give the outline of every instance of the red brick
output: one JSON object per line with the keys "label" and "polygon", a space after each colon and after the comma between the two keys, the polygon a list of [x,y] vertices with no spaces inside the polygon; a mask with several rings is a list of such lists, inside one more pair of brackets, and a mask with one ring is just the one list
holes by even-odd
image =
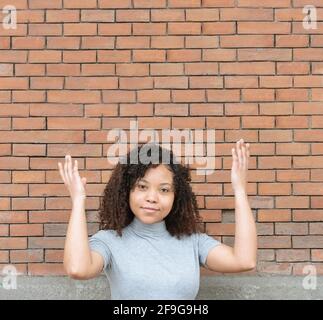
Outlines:
{"label": "red brick", "polygon": [[56,104],[50,103],[52,104],[31,104],[30,107],[30,115],[33,116],[44,116],[48,117],[55,116],[55,117],[60,116],[64,117],[73,116],[81,116],[83,115],[83,111],[82,106],[69,104],[68,105],[64,104]]}
{"label": "red brick", "polygon": [[26,249],[27,247],[27,238],[17,237],[6,237],[4,238],[0,238],[0,249]]}
{"label": "red brick", "polygon": [[291,60],[292,58],[292,53],[291,49],[273,49],[269,48],[271,49],[261,49],[263,50],[255,49],[238,49],[238,60],[243,61],[261,61],[265,60],[276,61],[282,61]]}
{"label": "red brick", "polygon": [[98,0],[99,8],[128,8],[132,7],[132,5],[131,0],[125,0],[121,2],[117,0]]}
{"label": "red brick", "polygon": [[61,275],[65,275],[66,277],[66,273],[63,267],[63,264],[55,263],[29,263],[28,266],[28,275],[33,276],[47,276],[56,275],[54,276]]}
{"label": "red brick", "polygon": [[87,90],[96,89],[117,89],[118,87],[118,79],[114,77],[104,77],[106,78],[98,77],[69,77],[65,82],[65,88],[68,89],[83,89]]}
{"label": "red brick", "polygon": [[27,118],[29,119],[21,118],[13,118],[13,126],[12,124],[13,130],[34,130],[40,129],[38,130],[45,129],[46,125],[45,118]]}
{"label": "red brick", "polygon": [[118,115],[118,106],[115,104],[94,104],[90,105],[86,105],[85,108],[85,116],[88,117],[108,116],[114,116]]}
{"label": "red brick", "polygon": [[94,118],[75,118],[71,117],[63,118],[50,117],[52,118],[48,118],[47,123],[48,129],[65,129],[80,130],[89,129],[87,130],[99,129],[100,127],[100,119]]}
{"label": "red brick", "polygon": [[63,0],[51,0],[50,2],[46,3],[45,4],[43,0],[29,0],[29,8],[34,9],[43,9],[58,8],[62,8],[62,6]]}
{"label": "red brick", "polygon": [[27,25],[25,24],[17,24],[17,26],[15,29],[11,28],[7,29],[3,28],[0,29],[0,36],[26,36],[27,34]]}
{"label": "red brick", "polygon": [[63,261],[64,251],[62,250],[53,250],[47,249],[49,250],[45,250],[45,261],[49,263],[62,263]]}
{"label": "red brick", "polygon": [[288,102],[283,102],[279,103],[260,103],[260,114],[269,115],[277,115],[292,114],[292,104]]}
{"label": "red brick", "polygon": [[98,35],[113,36],[130,35],[131,33],[131,24],[129,23],[98,23]]}
{"label": "red brick", "polygon": [[203,22],[202,25],[202,32],[203,34],[212,35],[219,35],[217,34],[223,35],[228,34],[232,34],[234,33],[236,29],[235,24],[234,22]]}
{"label": "red brick", "polygon": [[15,67],[15,71],[17,76],[41,76],[45,75],[45,65],[43,64],[17,64]]}
{"label": "red brick", "polygon": [[30,211],[29,214],[29,222],[32,223],[44,223],[59,222],[63,222],[67,223],[69,220],[70,215],[70,211],[66,211],[62,210],[64,211]]}
{"label": "red brick", "polygon": [[42,10],[21,10],[18,15],[17,18],[17,22],[20,23],[44,23],[44,11]]}
{"label": "red brick", "polygon": [[291,237],[289,236],[259,236],[258,239],[258,248],[291,248]]}
{"label": "red brick", "polygon": [[307,235],[308,233],[308,224],[306,223],[302,223],[296,222],[298,223],[294,223],[288,222],[290,223],[283,222],[285,223],[277,223],[279,222],[275,223],[275,234],[280,235]]}
{"label": "red brick", "polygon": [[206,223],[206,230],[207,234],[212,235],[234,235],[235,230],[235,226],[232,222],[232,224],[228,223]]}
{"label": "red brick", "polygon": [[77,0],[64,0],[64,8],[67,9],[73,9],[82,8],[80,9],[87,8],[96,8],[97,6],[97,1],[95,0],[89,0],[83,3],[83,2],[81,3]]}
{"label": "red brick", "polygon": [[[310,175],[309,170],[294,170],[288,169],[290,170],[277,170],[277,181],[308,181]],[[286,153],[290,153],[290,149],[288,148],[286,148]],[[282,147],[280,150],[282,150],[284,146],[283,144]]]}
{"label": "red brick", "polygon": [[276,254],[277,254],[276,258],[278,262],[289,262],[304,261],[308,261],[310,258],[310,254],[309,250],[305,249],[278,249]]}
{"label": "red brick", "polygon": [[[221,47],[226,48],[231,48],[252,47],[257,47],[261,48],[268,47],[273,47],[274,41],[274,36],[264,35],[225,35],[220,37],[220,39]],[[228,9],[231,10],[233,9]]]}
{"label": "red brick", "polygon": [[280,8],[289,7],[290,5],[290,1],[288,0],[239,0],[239,7],[247,7],[260,8],[258,7],[265,8]]}
{"label": "red brick", "polygon": [[251,22],[247,21],[249,22],[238,22],[238,28],[237,32],[240,34],[286,34],[290,33],[291,29],[291,26],[289,22],[258,22]]}
{"label": "red brick", "polygon": [[277,65],[277,74],[286,74],[290,75],[297,74],[307,74],[309,71],[309,67],[310,69],[309,63],[305,62],[278,62]]}
{"label": "red brick", "polygon": [[309,197],[303,196],[278,196],[280,197],[276,197],[276,207],[279,208],[308,208],[309,204]]}
{"label": "red brick", "polygon": [[19,225],[11,225],[10,228],[10,236],[43,236],[43,225],[41,224],[21,224]]}
{"label": "red brick", "polygon": [[10,251],[6,250],[7,251],[3,250],[1,251],[0,252],[0,263],[8,263],[9,261],[9,252]]}
{"label": "red brick", "polygon": [[45,92],[43,91],[27,90],[29,91],[13,91],[12,94],[12,98],[13,102],[33,103],[34,102],[44,102],[46,98],[45,96]]}
{"label": "red brick", "polygon": [[275,66],[273,62],[240,62],[238,63],[220,63],[220,70],[221,74],[228,74],[235,75],[240,74],[238,75],[254,74],[258,75],[259,74],[266,75],[275,74]]}
{"label": "red brick", "polygon": [[51,90],[48,94],[48,101],[51,103],[96,103],[100,102],[100,92],[95,90],[91,91],[77,90],[70,91],[66,90]]}
{"label": "red brick", "polygon": [[56,24],[52,23],[48,24],[40,24],[36,23],[34,24],[30,24],[29,27],[29,35],[34,36],[53,36],[58,35],[56,36],[62,35],[63,29],[61,24]]}
{"label": "red brick", "polygon": [[39,210],[44,209],[44,199],[36,198],[16,198],[12,199],[12,209],[15,210]]}
{"label": "red brick", "polygon": [[61,77],[31,77],[30,82],[30,88],[33,89],[63,89],[63,85],[64,79]]}
{"label": "red brick", "polygon": [[59,10],[46,10],[46,22],[51,22],[49,23],[58,22],[78,22],[79,20],[79,10],[66,10],[63,9]]}
{"label": "red brick", "polygon": [[63,248],[64,246],[65,239],[61,237],[29,237],[28,240],[28,244],[29,248],[35,249],[40,248],[40,249],[53,248]]}
{"label": "red brick", "polygon": [[312,249],[311,251],[312,261],[323,261],[323,250],[321,249]]}
{"label": "red brick", "polygon": [[[47,48],[50,49],[78,49],[80,48],[81,38],[79,37],[71,37],[73,36],[65,37],[59,37],[55,36],[57,37],[47,37]],[[79,69],[77,65],[62,65],[60,66],[68,69],[63,69],[66,71],[74,68]],[[47,74],[51,74],[59,65],[49,65],[50,69],[47,70]],[[64,73],[65,76],[68,73]]]}
{"label": "red brick", "polygon": [[12,44],[12,48],[15,49],[44,49],[45,47],[45,38],[43,37],[13,37]]}
{"label": "red brick", "polygon": [[0,88],[1,90],[10,89],[27,89],[28,87],[28,82],[27,78],[20,78],[14,77],[16,78],[10,78],[2,77],[1,79]]}
{"label": "red brick", "polygon": [[93,50],[85,50],[77,51],[72,50],[68,51],[64,51],[63,54],[63,62],[66,63],[79,63],[92,62],[96,62],[96,52]]}
{"label": "red brick", "polygon": [[291,221],[291,210],[289,209],[261,209],[259,210],[258,211],[258,221],[263,222],[268,222],[287,221]]}
{"label": "red brick", "polygon": [[293,248],[323,248],[323,236],[316,236],[310,235],[312,236],[293,236]]}
{"label": "red brick", "polygon": [[82,38],[82,49],[113,49],[114,47],[114,40],[111,36],[111,38],[103,37],[96,37],[90,36],[86,37],[86,36]]}
{"label": "red brick", "polygon": [[291,194],[291,184],[289,183],[259,183],[258,186],[258,194],[261,195],[287,195]]}
{"label": "red brick", "polygon": [[321,223],[316,222],[314,223],[309,223],[309,234],[320,235],[321,233],[322,228],[323,224]]}
{"label": "red brick", "polygon": [[0,236],[4,237],[5,236],[9,236],[9,226],[7,225],[0,225]]}
{"label": "red brick", "polygon": [[114,22],[114,11],[112,10],[89,10],[83,9],[85,10],[81,10],[81,21],[90,22],[103,22],[101,21],[108,22]]}
{"label": "red brick", "polygon": [[39,262],[43,262],[43,251],[42,249],[38,249],[36,250],[11,250],[10,255],[10,261],[13,263]]}
{"label": "red brick", "polygon": [[[78,143],[83,142],[83,132],[77,131],[54,131],[56,130],[48,131],[31,131],[12,131],[7,133],[6,137],[0,136],[0,142],[4,141],[11,142],[35,143],[36,140],[38,144],[39,143]],[[15,169],[19,168],[24,169],[28,169],[28,158],[20,157],[13,157],[11,158],[3,158],[0,164],[0,168],[11,168]]]}
{"label": "red brick", "polygon": [[98,65],[90,64],[82,64],[82,70],[81,72],[83,76],[88,76],[86,75],[92,76],[105,74],[103,75],[114,75],[115,73],[115,68],[113,65],[109,64],[96,64]]}
{"label": "red brick", "polygon": [[323,221],[323,211],[321,210],[312,210],[306,209],[304,210],[294,210],[293,213],[293,220],[296,221]]}
{"label": "red brick", "polygon": [[41,171],[13,171],[12,174],[12,179],[13,183],[44,183],[45,181],[45,173]]}
{"label": "red brick", "polygon": [[97,33],[97,24],[93,23],[65,23],[64,25],[63,32],[64,36],[71,36],[75,35],[80,36],[85,36],[96,35]]}
{"label": "red brick", "polygon": [[19,223],[27,223],[27,212],[19,211],[16,212],[12,211],[2,211],[0,217],[0,223],[8,224]]}

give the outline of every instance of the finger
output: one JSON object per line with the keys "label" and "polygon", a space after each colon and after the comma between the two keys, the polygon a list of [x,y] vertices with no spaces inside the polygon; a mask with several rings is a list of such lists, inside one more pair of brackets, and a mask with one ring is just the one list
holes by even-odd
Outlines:
{"label": "finger", "polygon": [[70,184],[70,181],[68,173],[68,157],[66,154],[65,158],[64,167],[64,174],[65,180],[67,184]]}
{"label": "finger", "polygon": [[65,178],[65,176],[62,165],[59,161],[58,163],[59,173],[64,183],[66,183]]}
{"label": "finger", "polygon": [[72,163],[72,159],[70,155],[68,155],[68,162],[67,166],[69,178],[72,182],[73,176],[73,172]]}
{"label": "finger", "polygon": [[74,162],[73,172],[73,176],[77,178],[77,179],[81,179],[78,171],[78,162],[76,159]]}
{"label": "finger", "polygon": [[74,161],[73,174],[78,174],[78,161],[76,160]]}
{"label": "finger", "polygon": [[250,153],[250,148],[249,150],[250,146],[250,145],[251,144],[247,143],[246,148],[246,164],[247,168],[248,168]]}
{"label": "finger", "polygon": [[232,166],[236,166],[238,164],[238,160],[235,148],[232,148],[231,151],[233,160],[232,165]]}
{"label": "finger", "polygon": [[238,161],[239,166],[243,165],[242,164],[242,154],[241,147],[240,143],[241,141],[240,139],[237,143],[237,147]]}
{"label": "finger", "polygon": [[84,177],[81,179],[84,187],[86,186],[87,179]]}
{"label": "finger", "polygon": [[242,140],[241,144],[242,158],[242,165],[244,169],[246,166],[246,156],[247,158],[246,151],[246,146],[243,139]]}

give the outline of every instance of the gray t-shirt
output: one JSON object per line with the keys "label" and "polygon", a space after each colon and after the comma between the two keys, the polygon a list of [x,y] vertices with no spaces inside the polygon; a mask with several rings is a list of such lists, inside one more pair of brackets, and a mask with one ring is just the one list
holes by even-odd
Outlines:
{"label": "gray t-shirt", "polygon": [[119,236],[115,230],[100,230],[89,239],[90,249],[100,254],[104,260],[104,271],[109,281],[112,300],[119,299],[131,300],[135,299],[156,300],[163,299],[194,300],[198,293],[200,282],[200,265],[205,265],[207,255],[212,248],[221,243],[204,233],[196,233],[189,236],[184,236],[180,240],[170,235],[166,228],[165,221],[152,224],[145,224],[135,217],[132,222],[122,230],[122,237]]}

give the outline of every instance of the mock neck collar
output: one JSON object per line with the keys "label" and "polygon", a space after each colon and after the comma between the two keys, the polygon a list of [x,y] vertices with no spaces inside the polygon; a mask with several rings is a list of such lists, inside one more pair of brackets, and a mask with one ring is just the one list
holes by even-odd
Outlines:
{"label": "mock neck collar", "polygon": [[133,221],[129,225],[136,234],[151,236],[164,235],[168,233],[166,226],[165,221],[163,220],[159,222],[151,224],[148,224],[144,223],[135,216],[134,217]]}

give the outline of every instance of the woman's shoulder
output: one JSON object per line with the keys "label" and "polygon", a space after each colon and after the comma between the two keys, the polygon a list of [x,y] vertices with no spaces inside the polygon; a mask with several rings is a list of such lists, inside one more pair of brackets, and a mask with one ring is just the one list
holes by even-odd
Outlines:
{"label": "woman's shoulder", "polygon": [[115,238],[120,237],[117,232],[116,230],[110,229],[103,229],[98,231],[91,237],[95,238],[104,239],[117,239]]}

